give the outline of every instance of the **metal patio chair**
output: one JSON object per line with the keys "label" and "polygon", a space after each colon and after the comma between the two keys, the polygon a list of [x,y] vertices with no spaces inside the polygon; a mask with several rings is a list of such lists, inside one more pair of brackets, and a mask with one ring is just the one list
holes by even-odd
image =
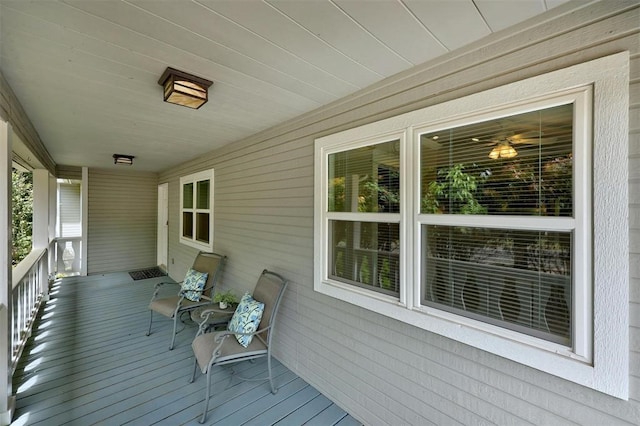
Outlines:
{"label": "metal patio chair", "polygon": [[157,284],[151,300],[149,304],[150,315],[149,328],[146,336],[150,335],[151,331],[154,313],[155,312],[173,320],[173,328],[172,337],[169,349],[173,349],[177,332],[177,324],[182,314],[192,310],[212,303],[212,298],[215,287],[222,273],[223,268],[226,261],[226,256],[215,253],[199,252],[193,264],[186,277],[194,270],[192,276],[205,273],[208,274],[202,288],[189,288],[185,287],[185,281],[180,282],[181,287],[176,295],[165,297],[158,297],[159,292],[161,287],[166,284],[175,284],[171,282],[161,282]]}
{"label": "metal patio chair", "polygon": [[[252,296],[245,295],[236,309],[234,316],[229,323],[228,330],[208,333],[204,332],[208,326],[205,319],[201,325],[192,344],[195,357],[193,373],[190,382],[194,382],[198,366],[206,378],[206,389],[203,413],[199,423],[205,423],[209,403],[212,372],[213,366],[236,363],[261,357],[267,357],[268,376],[260,379],[268,380],[273,394],[277,392],[273,380],[271,368],[271,350],[276,316],[285,290],[287,286],[287,280],[275,273],[264,270],[259,277]],[[264,304],[261,319],[254,318],[253,331],[238,332],[239,329],[248,330],[249,326],[242,320],[249,317],[248,312],[259,304]],[[245,345],[241,344],[241,339]]]}

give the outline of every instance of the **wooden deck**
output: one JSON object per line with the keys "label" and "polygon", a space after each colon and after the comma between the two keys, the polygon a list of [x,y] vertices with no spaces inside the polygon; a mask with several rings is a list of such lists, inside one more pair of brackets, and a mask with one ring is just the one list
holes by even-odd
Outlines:
{"label": "wooden deck", "polygon": [[[200,373],[194,383],[187,383],[194,363],[190,343],[196,331],[195,325],[186,325],[176,338],[176,349],[168,351],[171,322],[165,318],[155,321],[151,336],[145,336],[149,315],[147,307],[155,283],[164,279],[158,278],[133,281],[126,272],[98,276],[66,278],[54,286],[14,377],[14,392],[17,398],[13,425],[171,425],[196,424],[203,406],[205,379]],[[266,361],[240,363],[233,369],[220,366],[215,374],[207,425],[330,425],[351,426],[359,423],[312,387],[276,361],[274,370],[279,391],[275,396],[270,393],[267,381],[241,381],[231,373],[247,377],[261,377],[265,373]]]}

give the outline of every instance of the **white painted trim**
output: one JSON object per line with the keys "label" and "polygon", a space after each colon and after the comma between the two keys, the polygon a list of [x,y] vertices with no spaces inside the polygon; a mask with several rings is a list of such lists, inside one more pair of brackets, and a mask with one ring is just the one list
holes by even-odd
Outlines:
{"label": "white painted trim", "polygon": [[12,332],[10,318],[12,318],[11,305],[12,286],[11,237],[11,228],[12,154],[12,130],[10,124],[0,120],[0,421],[4,425],[10,423],[13,411],[11,364],[11,337]]}
{"label": "white painted trim", "polygon": [[[315,145],[315,172],[316,184],[314,226],[314,290],[416,326],[625,400],[629,397],[629,298],[628,172],[629,54],[624,52],[552,72],[317,139]],[[400,281],[407,295],[401,303],[370,291],[331,280],[327,275],[328,256],[327,237],[327,177],[325,168],[327,153],[356,147],[383,134],[427,128],[449,127],[452,120],[487,120],[498,109],[510,107],[537,109],[540,102],[547,108],[551,97],[561,99],[563,94],[593,90],[593,126],[589,126],[589,118],[576,121],[576,131],[589,141],[593,127],[593,155],[586,146],[575,162],[576,172],[585,178],[576,180],[576,201],[588,207],[577,210],[574,219],[539,220],[535,225],[543,225],[551,230],[574,229],[593,230],[593,241],[589,233],[576,241],[584,250],[577,250],[583,257],[576,261],[582,265],[592,263],[593,277],[587,267],[576,278],[593,286],[583,286],[575,298],[582,308],[574,311],[581,314],[573,322],[583,325],[574,336],[575,347],[569,348],[529,336],[420,305],[420,271],[418,262],[412,262],[413,266],[405,278],[411,278],[412,282]],[[419,215],[414,202],[411,220],[403,210],[400,220],[411,225],[402,228],[401,238],[412,241],[410,249],[402,244],[403,251],[415,259],[420,257],[420,231],[418,221],[430,215]],[[589,114],[590,102],[577,101],[576,108],[582,114]],[[407,175],[418,180],[417,164],[408,165]],[[492,218],[479,218],[489,226],[503,227]],[[401,150],[405,156],[412,152],[412,147],[403,146]],[[524,226],[517,217],[509,220]],[[419,189],[414,186],[411,190],[415,197]]]}
{"label": "white painted trim", "polygon": [[157,263],[159,266],[163,266],[168,270],[168,208],[169,204],[168,199],[169,183],[164,183],[159,185],[158,186],[158,194],[157,237]]}
{"label": "white painted trim", "polygon": [[[179,220],[178,235],[180,243],[205,251],[212,252],[214,241],[214,169],[211,169],[203,171],[180,177],[179,204]],[[209,180],[209,209],[190,209],[194,211],[193,239],[186,238],[182,236],[183,224],[183,194],[184,184],[193,183],[194,198],[193,199],[195,204],[196,200],[197,181]],[[196,219],[195,215],[200,212],[209,214],[209,243],[205,244],[196,240]]]}
{"label": "white painted trim", "polygon": [[48,213],[49,217],[48,226],[48,244],[55,239],[56,235],[57,217],[57,208],[58,204],[57,193],[57,180],[55,176],[49,174],[48,190],[49,194],[49,200]]}
{"label": "white painted trim", "polygon": [[33,241],[33,248],[48,248],[49,242],[48,238],[49,228],[49,172],[45,169],[33,169],[33,233],[32,237]]}
{"label": "white painted trim", "polygon": [[[33,169],[33,176],[33,246],[32,250],[39,250],[37,249],[49,250],[50,206],[50,175],[47,169]],[[44,300],[47,300],[49,296],[48,292],[49,258],[51,258],[51,254],[47,252],[47,261],[41,264],[41,269],[39,272],[44,279],[40,280],[40,291]]]}
{"label": "white painted trim", "polygon": [[82,167],[81,196],[81,209],[82,225],[81,251],[82,255],[81,260],[81,276],[87,276],[88,272],[88,245],[87,240],[88,232],[88,228],[89,196],[88,198],[89,190],[89,182],[88,167]]}

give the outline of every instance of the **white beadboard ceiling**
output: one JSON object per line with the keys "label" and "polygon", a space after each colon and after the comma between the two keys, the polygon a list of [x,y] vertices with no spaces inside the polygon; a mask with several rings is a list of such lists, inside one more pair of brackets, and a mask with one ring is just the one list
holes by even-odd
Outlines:
{"label": "white beadboard ceiling", "polygon": [[[392,75],[545,12],[567,0],[123,0],[38,0],[0,0],[0,70],[17,96],[57,165],[113,167],[112,153],[136,155],[133,170],[160,171],[293,118],[344,97]],[[162,88],[156,83],[167,65],[214,81],[209,102],[197,111],[162,102]]]}

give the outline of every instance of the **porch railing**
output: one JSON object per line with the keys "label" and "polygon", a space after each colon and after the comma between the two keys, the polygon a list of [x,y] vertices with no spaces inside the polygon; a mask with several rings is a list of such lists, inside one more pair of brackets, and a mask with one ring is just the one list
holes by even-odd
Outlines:
{"label": "porch railing", "polygon": [[10,341],[11,351],[11,358],[10,375],[14,372],[18,361],[31,332],[34,320],[37,314],[44,295],[47,294],[49,276],[48,271],[48,248],[33,249],[12,271],[11,320],[11,337]]}

